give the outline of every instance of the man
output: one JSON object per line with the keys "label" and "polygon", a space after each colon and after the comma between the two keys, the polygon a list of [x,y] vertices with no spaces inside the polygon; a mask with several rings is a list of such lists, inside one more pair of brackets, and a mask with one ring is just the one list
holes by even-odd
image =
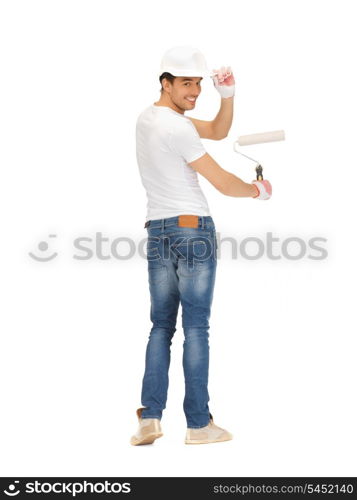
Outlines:
{"label": "man", "polygon": [[214,84],[221,97],[220,110],[213,121],[204,121],[184,116],[185,111],[192,110],[201,91],[201,80],[209,74],[203,54],[192,46],[170,48],[163,57],[160,70],[161,98],[142,112],[138,118],[136,127],[137,159],[142,182],[146,190],[148,200],[146,222],[148,237],[147,252],[152,326],[147,347],[141,397],[142,407],[137,410],[139,428],[131,440],[132,445],[150,444],[163,435],[160,422],[167,399],[171,341],[175,331],[178,308],[180,303],[182,307],[182,324],[184,332],[183,363],[185,382],[185,396],[183,405],[187,423],[185,444],[203,444],[231,440],[233,435],[215,424],[208,405],[209,398],[208,389],[209,353],[208,332],[217,261],[216,252],[216,230],[206,199],[198,183],[197,172],[204,176],[214,187],[227,196],[267,199],[272,195],[270,181],[253,181],[250,185],[219,166],[204,148],[200,138],[219,140],[226,137],[232,124],[235,81],[230,68],[221,68],[212,75]]}

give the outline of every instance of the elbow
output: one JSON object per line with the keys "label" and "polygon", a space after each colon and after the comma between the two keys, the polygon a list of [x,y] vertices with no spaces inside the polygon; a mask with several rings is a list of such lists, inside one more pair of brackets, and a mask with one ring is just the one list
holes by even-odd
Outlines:
{"label": "elbow", "polygon": [[223,188],[225,189],[221,189],[220,191],[222,195],[230,197],[231,196],[233,196],[230,191],[229,188]]}
{"label": "elbow", "polygon": [[214,138],[214,140],[220,140],[225,139],[228,135],[228,133],[224,134],[216,134]]}
{"label": "elbow", "polygon": [[221,184],[218,189],[219,189],[220,193],[226,196],[231,196],[231,190],[230,188],[232,180],[231,177],[231,173],[227,172],[226,173],[225,178],[223,183],[221,183]]}
{"label": "elbow", "polygon": [[239,184],[244,182],[243,181],[230,172],[226,172],[224,182],[222,186],[221,193],[226,196],[231,197],[238,197],[242,195],[237,193],[239,192],[239,191],[237,187],[237,181]]}
{"label": "elbow", "polygon": [[211,137],[209,137],[213,140],[221,140],[227,137],[228,136],[228,132],[225,132],[217,130],[214,126],[212,126],[211,131]]}

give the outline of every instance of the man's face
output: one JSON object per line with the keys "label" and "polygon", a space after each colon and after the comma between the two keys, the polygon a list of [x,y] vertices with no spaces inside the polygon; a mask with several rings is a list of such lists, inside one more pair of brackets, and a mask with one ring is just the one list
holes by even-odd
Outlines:
{"label": "man's face", "polygon": [[171,100],[182,112],[187,111],[194,109],[196,101],[201,91],[201,77],[176,77],[173,84],[169,84],[169,88],[168,90]]}

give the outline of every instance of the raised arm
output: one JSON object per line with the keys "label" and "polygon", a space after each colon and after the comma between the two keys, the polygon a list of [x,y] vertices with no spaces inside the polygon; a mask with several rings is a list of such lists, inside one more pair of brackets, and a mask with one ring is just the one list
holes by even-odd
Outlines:
{"label": "raised arm", "polygon": [[189,117],[189,118],[195,126],[201,138],[216,140],[224,139],[228,134],[232,124],[233,118],[234,97],[235,91],[235,81],[231,67],[221,67],[221,70],[213,70],[214,76],[212,77],[214,85],[221,97],[220,108],[215,118],[210,121],[204,121]]}

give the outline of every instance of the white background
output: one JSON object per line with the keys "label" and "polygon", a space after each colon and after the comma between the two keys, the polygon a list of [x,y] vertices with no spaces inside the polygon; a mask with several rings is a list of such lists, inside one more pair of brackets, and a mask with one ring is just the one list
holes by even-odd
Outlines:
{"label": "white background", "polygon": [[[356,277],[355,196],[356,138],[355,57],[356,35],[352,1],[157,1],[1,1],[0,14],[1,80],[1,373],[1,476],[356,476],[356,336],[355,317]],[[254,179],[254,164],[232,151],[237,135],[285,129],[287,141],[242,148],[242,152],[259,160],[273,186],[273,198],[267,202],[224,197],[200,176],[219,234],[240,241],[248,236],[265,240],[268,231],[281,240],[275,244],[275,254],[281,254],[281,241],[294,236],[307,242],[312,237],[326,238],[327,259],[311,260],[309,247],[302,259],[232,259],[223,243],[219,261],[211,322],[210,408],[216,423],[234,433],[234,441],[203,446],[184,445],[186,423],[182,409],[183,391],[181,310],[172,347],[169,395],[162,422],[165,435],[152,446],[133,447],[128,443],[137,426],[135,411],[139,406],[146,344],[151,326],[146,261],[142,257],[76,260],[73,239],[82,236],[94,239],[97,231],[111,240],[123,236],[137,243],[145,237],[146,199],[135,158],[135,123],[139,112],[159,98],[158,71],[161,57],[169,47],[184,44],[197,46],[205,55],[210,68],[231,64],[237,81],[234,120],[229,136],[221,142],[203,140],[206,149],[223,167],[247,181]],[[221,101],[210,80],[206,80],[192,116],[213,120]],[[40,254],[37,245],[45,240],[59,256],[48,262],[34,261],[28,252]],[[117,250],[126,254],[125,244]]]}

